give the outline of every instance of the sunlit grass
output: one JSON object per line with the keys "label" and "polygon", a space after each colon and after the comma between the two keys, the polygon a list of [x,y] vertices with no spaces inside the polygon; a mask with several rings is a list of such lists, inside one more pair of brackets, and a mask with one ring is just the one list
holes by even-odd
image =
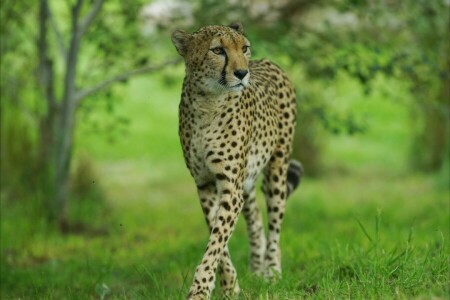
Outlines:
{"label": "sunlit grass", "polygon": [[[434,191],[432,181],[421,176],[395,180],[387,189],[382,178],[373,180],[367,188],[368,195],[356,200],[351,185],[364,183],[349,178],[314,181],[306,180],[300,190],[289,201],[282,236],[284,280],[272,285],[252,276],[247,269],[248,248],[244,223],[241,219],[230,242],[230,251],[237,268],[243,293],[240,299],[276,299],[299,299],[303,297],[323,298],[338,297],[375,298],[444,296],[448,282],[448,213],[441,208],[446,207],[445,191]],[[109,299],[178,299],[186,294],[193,272],[207,241],[207,231],[194,193],[183,197],[180,193],[176,198],[167,193],[165,201],[151,202],[145,199],[115,205],[113,220],[109,225],[107,235],[94,236],[74,234],[63,236],[51,231],[36,230],[18,245],[4,245],[2,269],[2,298],[55,299],[97,298],[95,286],[103,283],[110,288]],[[3,228],[2,236],[15,235],[13,228]],[[378,189],[383,189],[383,196],[371,194]],[[14,223],[10,218],[3,222]],[[414,204],[410,203],[414,193]],[[220,296],[219,288],[215,295]],[[328,200],[333,194],[333,201]]]}

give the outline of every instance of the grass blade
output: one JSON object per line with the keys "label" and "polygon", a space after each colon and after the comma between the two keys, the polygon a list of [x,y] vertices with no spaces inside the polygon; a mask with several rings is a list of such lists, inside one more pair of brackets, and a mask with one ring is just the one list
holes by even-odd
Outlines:
{"label": "grass blade", "polygon": [[363,225],[359,220],[360,219],[355,218],[355,219],[358,223],[361,229],[365,235],[369,240],[372,244],[373,242],[373,240],[372,239],[368,233]]}

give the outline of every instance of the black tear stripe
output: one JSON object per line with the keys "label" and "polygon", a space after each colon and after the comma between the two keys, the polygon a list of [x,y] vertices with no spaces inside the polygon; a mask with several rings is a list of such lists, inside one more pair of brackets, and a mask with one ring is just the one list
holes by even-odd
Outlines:
{"label": "black tear stripe", "polygon": [[227,84],[226,83],[226,69],[228,62],[228,57],[226,53],[226,52],[224,53],[225,61],[224,66],[222,71],[221,73],[221,77],[219,82],[223,85]]}

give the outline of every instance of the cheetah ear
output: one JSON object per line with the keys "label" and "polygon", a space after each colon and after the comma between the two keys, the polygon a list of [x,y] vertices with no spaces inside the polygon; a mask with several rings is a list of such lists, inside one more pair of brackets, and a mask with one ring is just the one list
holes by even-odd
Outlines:
{"label": "cheetah ear", "polygon": [[186,31],[179,30],[175,30],[172,34],[171,39],[179,54],[184,57],[187,53],[189,43],[191,35],[185,32]]}
{"label": "cheetah ear", "polygon": [[229,27],[233,29],[242,34],[244,33],[243,31],[243,27],[242,23],[238,22],[235,22],[229,25]]}

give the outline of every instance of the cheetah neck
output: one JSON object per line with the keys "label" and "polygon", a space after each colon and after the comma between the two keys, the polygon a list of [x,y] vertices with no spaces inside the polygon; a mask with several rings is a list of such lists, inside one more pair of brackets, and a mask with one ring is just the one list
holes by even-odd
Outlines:
{"label": "cheetah neck", "polygon": [[190,91],[187,95],[187,102],[191,103],[192,113],[207,119],[228,108],[228,107],[236,105],[241,96],[242,91],[219,91],[216,93],[210,92],[206,92],[198,87],[196,84],[191,84],[187,81],[185,83],[186,91]]}

